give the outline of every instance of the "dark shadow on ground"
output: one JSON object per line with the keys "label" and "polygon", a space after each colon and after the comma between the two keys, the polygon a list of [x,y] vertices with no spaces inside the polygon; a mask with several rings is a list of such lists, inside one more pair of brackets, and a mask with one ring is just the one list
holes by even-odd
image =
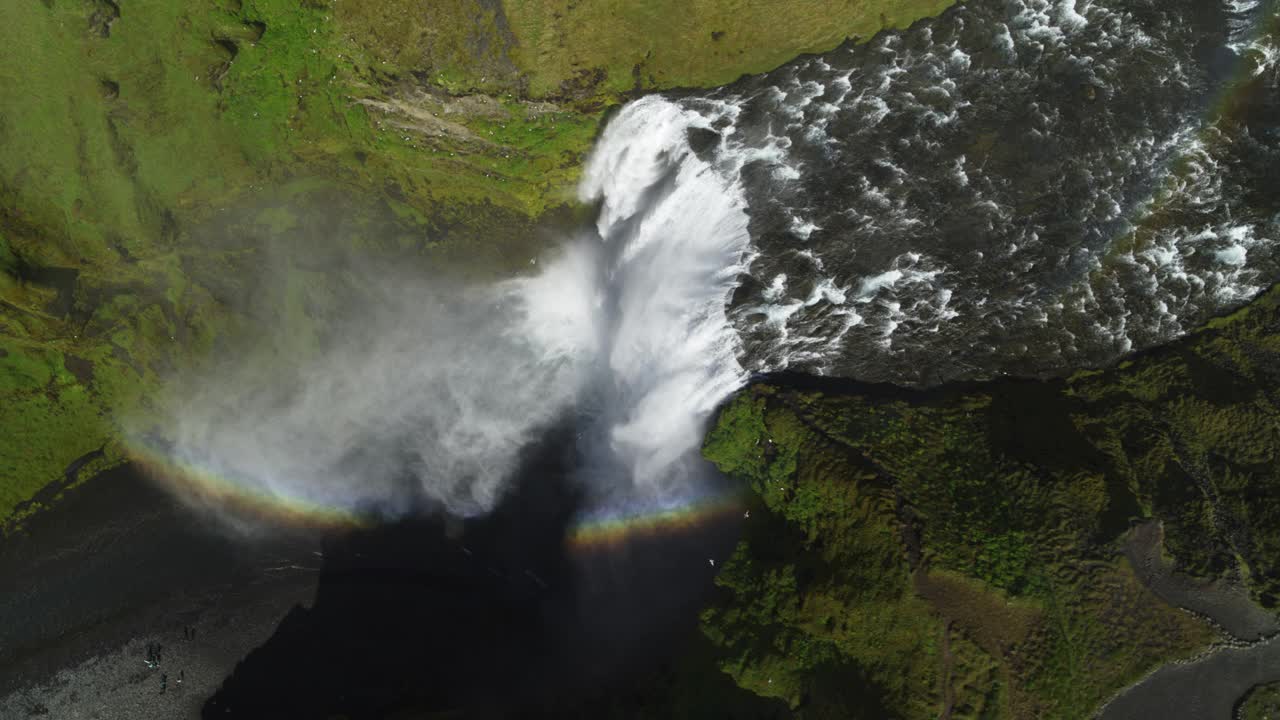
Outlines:
{"label": "dark shadow on ground", "polygon": [[246,656],[203,710],[206,718],[321,718],[446,717],[567,716],[583,703],[613,696],[646,680],[696,633],[697,613],[713,587],[709,557],[726,558],[736,540],[737,524],[729,522],[607,548],[572,550],[567,538],[583,501],[569,477],[571,432],[565,430],[530,453],[514,488],[492,515],[460,523],[427,512],[395,523],[328,537],[316,598],[310,609],[292,609],[269,641]]}

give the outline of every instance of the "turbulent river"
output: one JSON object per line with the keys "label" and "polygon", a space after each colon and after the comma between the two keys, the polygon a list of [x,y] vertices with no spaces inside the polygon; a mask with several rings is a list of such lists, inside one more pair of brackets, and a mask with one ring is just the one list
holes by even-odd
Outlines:
{"label": "turbulent river", "polygon": [[[967,3],[910,29],[793,64],[706,96],[679,99],[720,136],[701,136],[711,166],[740,179],[752,219],[749,270],[733,297],[731,317],[746,343],[750,370],[793,369],[907,383],[930,383],[1004,373],[1039,374],[1108,361],[1122,353],[1168,340],[1224,308],[1241,303],[1278,276],[1273,242],[1280,233],[1280,197],[1274,192],[1280,148],[1275,35],[1275,9],[1259,2],[1011,0]],[[1255,95],[1251,113],[1239,113],[1240,95]]]}

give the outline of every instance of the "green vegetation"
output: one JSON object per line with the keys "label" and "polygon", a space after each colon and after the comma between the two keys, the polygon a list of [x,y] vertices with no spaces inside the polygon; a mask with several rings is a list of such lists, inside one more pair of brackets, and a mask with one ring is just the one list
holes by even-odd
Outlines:
{"label": "green vegetation", "polygon": [[[532,218],[563,197],[574,177],[561,152],[568,145],[580,152],[594,128],[594,117],[576,115],[552,129],[556,113],[533,117],[517,104],[510,113],[521,126],[520,159],[503,178],[490,171],[501,159],[462,149],[444,142],[429,150],[399,129],[384,129],[357,99],[377,91],[356,92],[371,72],[339,39],[324,8],[281,1],[238,3],[131,3],[126,9],[100,2],[21,3],[0,34],[11,57],[0,77],[0,139],[6,148],[0,162],[0,407],[6,433],[0,436],[0,518],[5,517],[90,450],[114,446],[120,418],[157,389],[169,369],[211,350],[213,336],[237,323],[232,294],[210,291],[261,265],[279,228],[261,227],[252,241],[210,246],[205,241],[221,212],[255,212],[267,187],[285,207],[314,209],[325,185],[334,193],[368,198],[353,221],[385,232],[383,215],[395,218],[396,231],[375,241],[412,237],[419,253],[476,258],[477,265],[500,269],[519,266],[529,256]],[[349,235],[327,240],[357,246],[362,239]]]}
{"label": "green vegetation", "polygon": [[746,537],[717,580],[726,595],[703,617],[703,631],[722,652],[721,667],[748,690],[783,700],[806,717],[936,717],[947,707],[951,717],[1087,717],[1100,701],[1163,659],[1189,654],[1213,637],[1207,627],[1163,604],[1143,588],[1113,549],[1100,541],[1099,512],[1108,502],[1106,486],[1079,467],[1036,467],[1018,456],[1019,446],[991,442],[1010,409],[988,394],[929,398],[820,394],[760,385],[738,397],[724,412],[725,422],[708,436],[706,453],[752,483],[763,506],[752,513]]}
{"label": "green vegetation", "polygon": [[1136,518],[1158,518],[1165,524],[1167,553],[1184,573],[1242,578],[1265,607],[1274,607],[1280,587],[1280,476],[1276,463],[1280,422],[1280,288],[1182,340],[1107,369],[1056,381],[1006,381],[920,392],[814,378],[798,387],[754,385],[728,404],[707,437],[703,454],[752,489],[755,501],[744,539],[717,579],[723,595],[703,616],[702,631],[716,649],[713,660],[745,690],[783,701],[801,717],[1088,718],[1101,702],[1160,663],[1190,655],[1216,637],[1211,628],[1167,605],[1142,586],[1121,552],[1122,537]]}
{"label": "green vegetation", "polygon": [[1280,684],[1270,684],[1254,688],[1248,695],[1239,709],[1237,716],[1243,720],[1280,720]]}
{"label": "green vegetation", "polygon": [[425,5],[414,0],[334,0],[333,12],[343,32],[358,40],[368,53],[392,69],[412,68],[432,82],[455,92],[477,91],[570,103],[580,108],[611,102],[631,92],[687,87],[708,87],[729,83],[743,75],[767,71],[801,54],[828,51],[850,38],[867,39],[882,29],[906,27],[918,19],[938,14],[955,0],[874,0],[855,4],[838,0],[794,0],[784,3],[763,3],[738,0],[646,0],[642,2],[553,0],[444,0]]}
{"label": "green vegetation", "polygon": [[572,0],[504,0],[503,4],[515,42],[512,57],[530,79],[530,90],[536,95],[565,95],[727,84],[744,74],[767,71],[800,54],[827,51],[849,38],[868,38],[881,29],[906,27],[919,18],[934,15],[951,5],[954,0],[874,0],[856,3],[825,0],[790,0],[784,3],[763,3],[746,0],[672,0],[576,2]]}

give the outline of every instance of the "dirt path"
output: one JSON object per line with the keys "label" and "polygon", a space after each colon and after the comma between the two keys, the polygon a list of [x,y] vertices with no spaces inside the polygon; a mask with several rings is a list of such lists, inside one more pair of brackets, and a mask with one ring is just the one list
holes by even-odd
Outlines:
{"label": "dirt path", "polygon": [[1099,710],[1097,717],[1103,720],[1122,720],[1164,717],[1192,720],[1224,720],[1233,717],[1236,704],[1256,685],[1280,681],[1280,622],[1274,614],[1256,605],[1242,586],[1220,581],[1209,582],[1179,574],[1170,567],[1163,554],[1163,532],[1159,522],[1151,521],[1135,528],[1123,549],[1141,581],[1164,601],[1203,616],[1218,626],[1225,636],[1234,638],[1229,644],[1212,649],[1191,661],[1169,663],[1124,690]]}

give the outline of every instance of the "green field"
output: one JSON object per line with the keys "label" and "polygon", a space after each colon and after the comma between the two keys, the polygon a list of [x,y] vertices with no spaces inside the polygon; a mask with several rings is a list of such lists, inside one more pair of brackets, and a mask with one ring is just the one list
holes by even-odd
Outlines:
{"label": "green field", "polygon": [[860,2],[833,2],[829,0],[791,0],[773,3],[750,0],[674,0],[577,2],[573,0],[504,0],[503,4],[515,42],[511,57],[528,76],[531,91],[538,95],[614,92],[728,84],[742,75],[767,71],[800,54],[828,51],[849,38],[868,39],[881,29],[906,27],[919,18],[938,14],[954,0],[864,0]]}

